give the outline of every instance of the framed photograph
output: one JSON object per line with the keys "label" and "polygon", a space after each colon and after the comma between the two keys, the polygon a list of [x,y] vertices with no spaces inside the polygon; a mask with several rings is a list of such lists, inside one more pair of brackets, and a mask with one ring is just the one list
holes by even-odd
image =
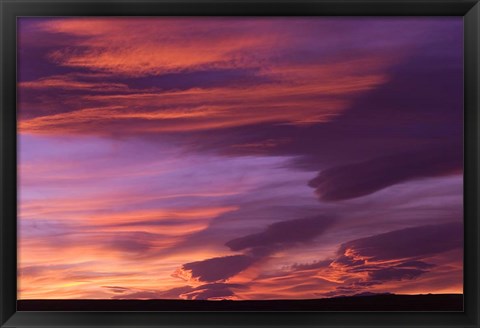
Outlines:
{"label": "framed photograph", "polygon": [[193,0],[179,1],[13,1],[1,2],[1,246],[0,327],[304,327],[479,327],[479,116],[480,6],[477,1],[229,1]]}

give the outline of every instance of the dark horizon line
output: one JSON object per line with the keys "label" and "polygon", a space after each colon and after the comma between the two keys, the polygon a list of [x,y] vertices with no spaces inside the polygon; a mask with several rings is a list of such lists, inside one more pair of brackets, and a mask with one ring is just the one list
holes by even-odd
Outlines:
{"label": "dark horizon line", "polygon": [[115,299],[111,298],[107,299],[106,298],[98,299],[17,299],[17,303],[19,301],[207,301],[216,302],[223,301],[246,302],[254,302],[261,301],[259,302],[282,301],[312,301],[333,299],[340,298],[359,298],[364,297],[387,296],[428,296],[432,295],[436,296],[465,295],[462,293],[430,293],[408,294],[403,294],[391,293],[385,292],[387,293],[375,293],[363,295],[359,294],[349,295],[341,295],[329,297],[317,298],[293,299],[252,299],[234,300],[230,299],[212,300],[194,300],[175,298],[155,298],[143,299],[133,298]]}
{"label": "dark horizon line", "polygon": [[464,310],[464,294],[426,294],[410,295],[378,294],[376,295],[335,297],[319,299],[297,300],[292,299],[288,300],[191,300],[170,299],[168,300],[142,299],[123,299],[63,300],[17,300],[17,311],[294,311],[298,312],[309,311],[427,311],[458,312]]}

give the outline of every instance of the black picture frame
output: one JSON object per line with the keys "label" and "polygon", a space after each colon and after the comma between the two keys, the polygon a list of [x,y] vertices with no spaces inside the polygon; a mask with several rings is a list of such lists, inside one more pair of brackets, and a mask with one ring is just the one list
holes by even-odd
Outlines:
{"label": "black picture frame", "polygon": [[[0,196],[1,269],[0,276],[0,327],[201,327],[245,327],[249,326],[310,327],[480,327],[480,292],[478,267],[480,260],[479,190],[480,92],[480,5],[477,0],[326,0],[274,0],[246,1],[232,0],[139,0],[62,1],[50,0],[0,0],[1,26],[1,80],[0,97],[1,101],[0,138],[1,151],[0,174],[1,187]],[[464,16],[464,222],[465,230],[464,273],[464,312],[129,312],[116,311],[112,312],[33,312],[16,310],[17,271],[16,246],[17,176],[16,142],[16,18],[20,16],[143,16],[306,16]]]}

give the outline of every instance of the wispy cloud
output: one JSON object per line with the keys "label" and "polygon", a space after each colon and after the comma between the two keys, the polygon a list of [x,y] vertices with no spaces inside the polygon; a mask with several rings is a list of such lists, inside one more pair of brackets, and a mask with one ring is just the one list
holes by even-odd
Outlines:
{"label": "wispy cloud", "polygon": [[311,298],[368,292],[462,292],[461,233],[462,205],[462,26],[460,18],[391,18],[260,18],[210,17],[146,18],[71,17],[67,18],[19,18],[18,116],[19,153],[19,298],[188,299],[248,299]]}

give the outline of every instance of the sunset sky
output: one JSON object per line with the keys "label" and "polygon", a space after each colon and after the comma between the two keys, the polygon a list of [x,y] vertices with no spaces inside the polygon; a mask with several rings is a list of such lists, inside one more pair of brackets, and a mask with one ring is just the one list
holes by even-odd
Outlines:
{"label": "sunset sky", "polygon": [[18,117],[19,213],[18,299],[311,299],[363,293],[463,293],[463,147],[462,17],[397,17],[373,18],[335,17],[271,18],[253,17],[31,18],[18,18]]}

